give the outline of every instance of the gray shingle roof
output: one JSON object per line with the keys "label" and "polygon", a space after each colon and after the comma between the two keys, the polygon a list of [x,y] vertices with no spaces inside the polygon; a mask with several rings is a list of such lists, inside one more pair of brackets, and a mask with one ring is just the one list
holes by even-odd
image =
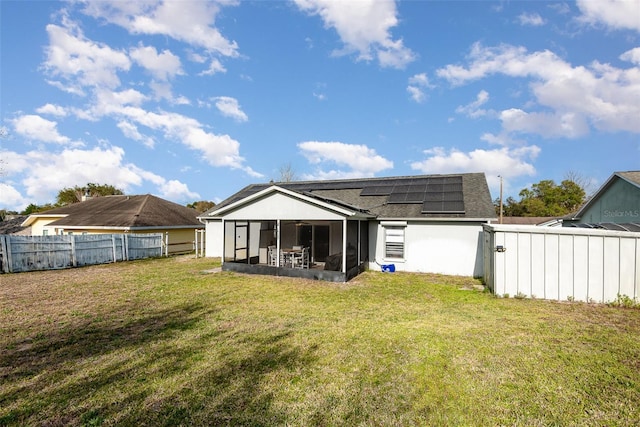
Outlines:
{"label": "gray shingle roof", "polygon": [[195,226],[200,228],[204,225],[197,220],[198,213],[196,210],[147,194],[148,195],[120,195],[97,197],[80,203],[76,203],[40,213],[44,215],[68,215],[52,223],[51,225],[82,227],[111,227],[134,228]]}
{"label": "gray shingle roof", "polygon": [[[252,184],[242,189],[203,214],[202,217],[215,217],[217,210],[267,188],[271,185],[276,185],[286,189],[321,198],[326,201],[334,201],[366,211],[380,218],[480,218],[484,219],[496,217],[495,211],[484,173],[467,173],[465,174],[437,175],[407,176],[360,179],[316,181],[304,181]],[[430,179],[455,178],[460,176],[462,183],[462,195],[464,203],[464,213],[423,213],[423,203],[389,203],[389,195],[362,195],[363,188],[374,187],[427,183]]]}
{"label": "gray shingle roof", "polygon": [[640,186],[640,171],[627,171],[625,172],[617,172],[616,174],[624,178],[630,182],[634,183],[638,186]]}

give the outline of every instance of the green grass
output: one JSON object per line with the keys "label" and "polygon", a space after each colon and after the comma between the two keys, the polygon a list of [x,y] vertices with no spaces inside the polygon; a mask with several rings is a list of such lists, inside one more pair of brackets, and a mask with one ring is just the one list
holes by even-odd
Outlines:
{"label": "green grass", "polygon": [[146,426],[251,425],[320,425],[507,425],[540,426],[555,425],[632,426],[640,420],[640,312],[637,308],[497,298],[488,293],[472,289],[474,279],[418,274],[368,272],[345,284],[227,273],[204,274],[215,265],[211,260],[179,257],[58,271],[25,273],[0,276],[0,425],[125,425]]}

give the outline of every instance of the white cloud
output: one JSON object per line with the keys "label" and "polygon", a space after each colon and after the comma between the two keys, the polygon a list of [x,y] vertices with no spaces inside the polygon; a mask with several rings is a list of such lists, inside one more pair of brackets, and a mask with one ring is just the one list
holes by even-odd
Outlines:
{"label": "white cloud", "polygon": [[519,109],[510,109],[500,112],[500,118],[504,130],[509,133],[535,133],[547,138],[563,137],[572,138],[576,138],[586,135],[589,131],[589,127],[583,115],[572,113],[557,114],[543,113],[528,113]]}
{"label": "white cloud", "polygon": [[623,53],[619,58],[622,60],[630,62],[637,65],[640,65],[640,47],[636,47],[636,48],[630,50]]}
{"label": "white cloud", "polygon": [[545,24],[545,20],[537,13],[523,13],[517,17],[521,25],[530,26],[541,26]]}
{"label": "white cloud", "polygon": [[158,101],[164,99],[170,103],[176,105],[189,105],[190,101],[186,97],[182,96],[174,96],[171,84],[165,81],[152,81],[148,84],[154,94],[154,99]]}
{"label": "white cloud", "polygon": [[464,114],[472,118],[476,118],[484,116],[488,114],[488,111],[480,108],[483,105],[489,100],[489,94],[486,90],[482,90],[477,94],[476,100],[466,105],[457,107],[456,110],[457,113]]}
{"label": "white cloud", "polygon": [[627,29],[640,31],[640,2],[636,0],[577,0],[577,5],[582,14],[579,18],[580,21],[593,25],[602,23],[613,29]]}
{"label": "white cloud", "polygon": [[184,74],[181,65],[180,58],[169,51],[165,50],[159,54],[155,48],[151,46],[140,46],[130,49],[130,56],[134,61],[149,71],[154,78],[165,81],[172,78],[177,75]]}
{"label": "white cloud", "polygon": [[159,187],[161,197],[171,200],[196,200],[200,198],[200,196],[198,193],[190,191],[187,185],[179,181],[175,180],[170,180],[165,182],[161,185]]}
{"label": "white cloud", "polygon": [[20,211],[27,207],[29,203],[16,188],[9,184],[0,182],[0,194],[2,198],[0,209],[16,210]]}
{"label": "white cloud", "polygon": [[376,59],[382,67],[403,68],[409,63],[415,60],[415,54],[408,48],[404,46],[402,39],[393,40],[390,30],[398,24],[396,5],[393,0],[370,0],[348,1],[343,2],[330,0],[294,0],[299,9],[311,15],[320,15],[326,27],[335,29],[344,45],[343,49],[334,51],[335,55],[340,55],[356,53],[358,60],[370,61]]}
{"label": "white cloud", "polygon": [[198,74],[201,76],[206,75],[213,75],[217,73],[224,73],[227,71],[225,67],[223,65],[217,58],[212,58],[208,69]]}
{"label": "white cloud", "polygon": [[154,148],[155,142],[152,137],[146,136],[140,133],[137,127],[133,124],[127,121],[121,121],[116,125],[122,132],[126,137],[136,141],[142,142],[146,146],[150,148]]}
{"label": "white cloud", "polygon": [[[186,186],[177,181],[169,181],[151,172],[143,170],[132,164],[123,163],[125,153],[122,148],[113,146],[105,148],[94,148],[86,150],[78,149],[66,149],[57,153],[42,151],[32,151],[22,154],[11,152],[3,152],[3,157],[7,157],[13,166],[8,175],[19,174],[26,177],[19,184],[25,188],[27,196],[13,197],[17,206],[27,200],[36,200],[38,204],[44,201],[53,201],[58,191],[63,188],[92,182],[109,184],[122,189],[127,193],[131,193],[134,187],[142,185],[145,181],[156,185],[159,193],[166,196],[171,195],[171,199],[188,200],[198,196],[192,192]],[[12,188],[16,191],[16,184]]]}
{"label": "white cloud", "polygon": [[230,97],[225,96],[215,97],[214,99],[216,107],[224,116],[231,118],[238,122],[244,122],[248,121],[248,116],[243,112],[238,103],[237,99]]}
{"label": "white cloud", "polygon": [[24,115],[12,120],[15,132],[21,136],[30,140],[49,143],[64,144],[71,144],[71,139],[58,133],[57,122],[48,120],[36,115]]}
{"label": "white cloud", "polygon": [[[61,77],[68,80],[72,87],[79,86],[100,86],[110,88],[116,88],[121,84],[117,74],[118,70],[128,70],[130,66],[130,61],[127,55],[123,52],[115,50],[105,44],[94,42],[85,38],[82,31],[74,24],[66,19],[66,27],[50,24],[46,26],[50,42],[46,49],[46,59],[43,66],[52,76]],[[82,90],[77,88],[68,90],[77,92]]]}
{"label": "white cloud", "polygon": [[[528,53],[525,48],[506,45],[485,47],[476,42],[469,53],[469,66],[449,65],[436,71],[438,75],[456,86],[497,74],[513,77],[530,78],[530,87],[537,103],[547,111],[512,114],[515,109],[507,109],[501,117],[505,123],[514,125],[514,130],[538,134],[547,137],[574,137],[587,134],[589,125],[604,131],[619,131],[640,132],[640,102],[640,73],[638,68],[623,69],[595,62],[587,66],[572,66],[550,51]],[[624,57],[634,58],[633,53],[624,53]]]}
{"label": "white cloud", "polygon": [[379,172],[393,167],[393,162],[377,154],[376,151],[364,145],[356,145],[339,142],[330,142],[306,141],[298,144],[302,154],[311,164],[318,165],[334,165],[343,169],[339,170],[322,171],[320,169],[313,174],[305,177],[309,179],[314,178],[320,179],[339,178],[372,177]]}
{"label": "white cloud", "polygon": [[448,151],[442,147],[437,147],[423,151],[427,158],[411,164],[411,168],[425,174],[441,174],[475,172],[484,172],[491,187],[495,187],[499,180],[499,175],[506,179],[524,176],[534,176],[536,171],[532,163],[536,158],[540,151],[539,147],[534,145],[514,148],[504,147],[490,150],[478,149],[468,152],[463,152],[454,148]]}
{"label": "white cloud", "polygon": [[409,78],[408,83],[407,90],[409,93],[412,100],[418,103],[423,103],[426,99],[425,89],[431,89],[435,86],[430,83],[426,73],[419,73],[421,74],[416,74]]}
{"label": "white cloud", "polygon": [[165,0],[99,2],[82,0],[84,7],[83,12],[91,16],[104,19],[122,27],[132,34],[163,35],[227,57],[238,57],[238,46],[236,42],[226,39],[215,27],[215,18],[223,6],[232,6],[239,3],[234,1],[187,1]]}
{"label": "white cloud", "polygon": [[48,103],[43,106],[36,109],[36,112],[40,114],[46,114],[59,117],[63,117],[67,115],[67,110],[63,107],[49,103]]}

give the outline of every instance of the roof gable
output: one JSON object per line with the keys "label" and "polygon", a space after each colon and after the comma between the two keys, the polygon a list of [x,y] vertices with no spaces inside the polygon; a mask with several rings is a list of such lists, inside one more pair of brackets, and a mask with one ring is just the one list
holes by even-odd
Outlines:
{"label": "roof gable", "polygon": [[[216,216],[222,216],[226,219],[243,220],[250,220],[258,218],[263,218],[267,215],[274,219],[297,220],[303,219],[324,220],[332,220],[350,218],[364,215],[359,211],[330,203],[305,194],[275,186],[271,186],[231,204],[227,205],[216,212]],[[370,215],[363,216],[370,217]]]}
{"label": "roof gable", "polygon": [[197,218],[198,213],[193,209],[147,194],[148,195],[114,196],[105,196],[93,198],[83,202],[72,204],[30,216],[35,218],[41,217],[64,216],[48,225],[72,227],[106,227],[136,229],[164,227],[201,227],[202,225]]}
{"label": "roof gable", "polygon": [[[368,214],[380,218],[422,218],[426,219],[459,218],[490,219],[496,216],[484,173],[468,173],[466,174],[409,176],[325,181],[303,181],[278,183],[274,186],[332,205],[334,209],[343,208]],[[211,210],[201,215],[202,218],[219,217],[226,207],[243,201],[250,202],[254,196],[275,185],[274,184],[254,184],[244,188],[219,204]]]}
{"label": "roof gable", "polygon": [[573,216],[575,218],[580,218],[605,195],[610,188],[619,180],[621,180],[631,185],[640,189],[640,171],[628,171],[624,172],[614,172],[594,194]]}

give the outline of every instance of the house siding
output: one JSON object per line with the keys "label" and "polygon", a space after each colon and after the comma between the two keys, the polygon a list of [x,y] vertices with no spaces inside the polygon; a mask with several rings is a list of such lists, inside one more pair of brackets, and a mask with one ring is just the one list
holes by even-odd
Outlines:
{"label": "house siding", "polygon": [[404,259],[384,258],[384,225],[380,221],[371,223],[369,232],[370,244],[370,253],[374,255],[369,268],[378,268],[376,262],[380,264],[394,263],[397,271],[418,272],[481,277],[483,273],[482,246],[482,223],[477,223],[407,221],[405,232]]}
{"label": "house siding", "polygon": [[618,177],[606,191],[601,194],[588,208],[582,215],[580,219],[581,223],[595,224],[596,223],[623,223],[636,222],[640,221],[640,188]]}

